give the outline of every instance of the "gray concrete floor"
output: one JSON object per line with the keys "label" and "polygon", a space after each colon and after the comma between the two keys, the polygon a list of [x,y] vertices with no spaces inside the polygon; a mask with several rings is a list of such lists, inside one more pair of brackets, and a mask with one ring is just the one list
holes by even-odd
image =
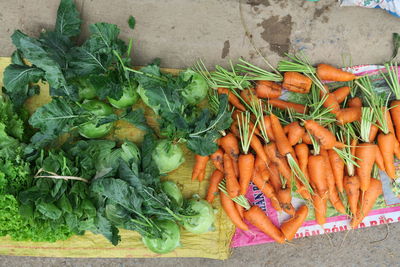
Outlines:
{"label": "gray concrete floor", "polygon": [[[242,0],[241,6],[238,0],[113,0],[76,0],[85,22],[83,34],[87,33],[87,25],[93,22],[104,21],[120,25],[123,38],[134,37],[134,63],[141,66],[156,57],[161,57],[163,67],[180,68],[191,66],[197,58],[203,58],[209,67],[217,64],[226,65],[229,59],[236,59],[241,56],[257,64],[262,64],[261,58],[255,51],[245,33],[243,25],[247,28],[255,47],[274,64],[287,52],[303,50],[313,62],[325,62],[343,66],[343,57],[351,58],[353,64],[381,63],[391,56],[391,34],[396,31],[400,32],[400,19],[394,17],[381,10],[357,8],[339,8],[336,0],[322,0],[316,3],[302,0]],[[274,265],[279,266],[333,266],[340,265],[351,266],[366,265],[383,266],[398,265],[400,258],[397,254],[399,224],[393,224],[388,227],[382,226],[349,232],[342,244],[345,234],[339,233],[328,236],[313,237],[296,240],[293,245],[283,245],[271,244],[234,249],[231,259],[223,262],[205,259],[73,259],[18,257],[0,256],[0,266],[61,266],[121,266],[139,264],[167,266],[250,266]],[[31,34],[37,34],[43,28],[48,28],[53,25],[58,4],[57,0],[0,0],[0,56],[9,56],[13,50],[9,37],[16,28]],[[127,19],[129,15],[136,16],[137,28],[132,33],[127,26]]]}

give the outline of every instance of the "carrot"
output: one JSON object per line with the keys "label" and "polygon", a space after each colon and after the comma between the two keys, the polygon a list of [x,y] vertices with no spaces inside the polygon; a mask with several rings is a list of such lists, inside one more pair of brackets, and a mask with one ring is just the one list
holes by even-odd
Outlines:
{"label": "carrot", "polygon": [[281,95],[282,91],[282,85],[279,84],[271,81],[260,80],[256,82],[256,88],[255,86],[256,95],[261,98],[277,98]]}
{"label": "carrot", "polygon": [[240,95],[244,102],[245,101],[249,106],[253,106],[253,105],[258,103],[258,98],[256,94],[256,91],[252,88],[247,89],[241,90]]}
{"label": "carrot", "polygon": [[285,72],[284,75],[283,83],[282,85],[284,89],[294,92],[299,93],[308,93],[310,90],[312,82],[312,80],[306,76],[301,74],[297,72]]}
{"label": "carrot", "polygon": [[253,173],[255,159],[253,155],[254,154],[248,153],[250,154],[243,154],[239,156],[238,164],[239,166],[239,176],[240,190],[240,194],[245,195],[252,177]]}
{"label": "carrot", "polygon": [[278,154],[277,148],[274,142],[271,142],[263,147],[266,153],[268,158],[274,163],[277,164],[279,171],[287,180],[291,180],[292,173],[290,168],[286,160],[282,156]]}
{"label": "carrot", "polygon": [[266,164],[268,161],[268,159],[266,154],[261,143],[261,142],[258,137],[253,135],[251,138],[250,143],[250,145],[255,152],[256,152],[257,156],[259,156]]}
{"label": "carrot", "polygon": [[379,129],[376,125],[372,124],[370,129],[369,142],[373,142],[375,139],[377,135]]}
{"label": "carrot", "polygon": [[[375,144],[367,143],[363,143],[358,145],[355,156],[356,156],[356,163],[360,166],[356,168],[356,173],[360,180],[360,188],[363,192],[367,190],[369,186],[371,175],[371,173],[376,156],[376,150],[377,148]],[[392,157],[393,159],[393,154]]]}
{"label": "carrot", "polygon": [[307,200],[311,200],[311,195],[309,191],[307,189],[301,182],[297,177],[295,180],[297,189],[296,192],[301,195],[302,198]]}
{"label": "carrot", "polygon": [[235,201],[235,208],[236,208],[238,212],[240,217],[241,217],[242,221],[244,218],[244,214],[245,208],[237,203]]}
{"label": "carrot", "polygon": [[307,166],[308,164],[309,153],[309,149],[307,145],[303,143],[301,144],[297,144],[294,149],[296,154],[299,166],[301,170],[305,175],[307,179],[309,179]]}
{"label": "carrot", "polygon": [[276,145],[279,152],[282,156],[285,156],[290,153],[290,154],[294,155],[294,151],[291,145],[290,144],[288,139],[285,134],[281,124],[279,120],[272,112],[270,116],[272,128],[276,141]]}
{"label": "carrot", "polygon": [[274,107],[284,110],[292,108],[295,112],[304,114],[305,112],[306,114],[306,106],[305,106],[301,104],[290,102],[278,99],[269,99],[268,102],[270,104]]}
{"label": "carrot", "polygon": [[328,151],[321,149],[320,153],[323,157],[324,159],[325,171],[325,175],[327,182],[329,199],[332,204],[338,212],[345,214],[346,213],[345,208],[343,204],[338,195],[335,184],[335,179],[332,167],[330,161]]}
{"label": "carrot", "polygon": [[301,227],[308,215],[308,208],[305,204],[296,211],[294,216],[286,221],[281,225],[281,230],[287,240],[292,240],[295,236],[296,233],[300,227]]}
{"label": "carrot", "polygon": [[335,150],[328,150],[328,153],[329,159],[332,169],[335,180],[335,184],[339,192],[342,193],[343,191],[343,183],[344,169],[345,165],[343,160],[340,157]]}
{"label": "carrot", "polygon": [[287,129],[288,130],[287,135],[290,145],[293,146],[301,140],[305,132],[305,129],[296,121],[285,126]]}
{"label": "carrot", "polygon": [[395,133],[398,141],[400,142],[400,100],[393,100],[391,103],[390,110],[391,118],[393,122],[395,129]]}
{"label": "carrot", "polygon": [[215,197],[218,193],[219,191],[218,187],[219,183],[223,180],[224,176],[223,172],[216,170],[215,169],[211,176],[210,180],[206,197],[206,200],[210,203],[212,203]]}
{"label": "carrot", "polygon": [[332,92],[336,98],[336,99],[338,103],[342,103],[346,98],[349,94],[351,90],[352,89],[348,86],[344,86],[337,89],[333,92]]}
{"label": "carrot", "polygon": [[394,136],[395,134],[395,132],[393,122],[391,118],[390,112],[389,111],[387,107],[383,107],[383,109],[385,112],[385,118],[387,122],[387,125],[390,133],[391,132]]}
{"label": "carrot", "polygon": [[361,107],[349,107],[351,108],[346,108],[339,110],[337,114],[336,113],[336,117],[339,123],[342,125],[356,121],[360,121],[361,119]]}
{"label": "carrot", "polygon": [[233,162],[233,166],[236,176],[240,175],[239,174],[238,165],[237,163],[239,155],[239,144],[237,139],[232,133],[228,133],[226,136],[222,137],[219,139],[219,143],[223,150],[229,155]]}
{"label": "carrot", "polygon": [[193,168],[192,175],[192,180],[193,182],[196,178],[197,179],[200,181],[202,181],[204,177],[204,172],[207,165],[208,159],[209,161],[209,156],[207,156],[195,155],[195,164]]}
{"label": "carrot", "polygon": [[360,194],[360,181],[358,177],[359,176],[345,176],[344,179],[344,188],[347,196],[350,209],[350,210],[354,217],[357,213],[358,207],[358,202]]}
{"label": "carrot", "polygon": [[240,102],[239,98],[232,93],[228,88],[224,88],[220,87],[217,90],[219,95],[220,94],[224,94],[228,95],[228,101],[234,106],[238,109],[243,111],[247,110],[246,109]]}
{"label": "carrot", "polygon": [[326,175],[325,161],[323,156],[321,155],[311,155],[309,156],[308,165],[308,170],[310,181],[313,187],[314,187],[321,198],[325,199],[327,198],[328,190],[328,186],[327,182]]}
{"label": "carrot", "polygon": [[379,148],[376,148],[376,153],[375,162],[380,170],[385,171],[385,167],[383,159],[383,157]]}
{"label": "carrot", "polygon": [[228,154],[224,153],[224,172],[226,179],[226,183],[227,191],[230,197],[233,198],[237,197],[240,193],[241,188],[234,171],[232,161]]}
{"label": "carrot", "polygon": [[395,179],[396,177],[394,162],[394,149],[396,140],[394,134],[390,132],[390,133],[387,134],[381,133],[378,135],[378,145],[383,158],[385,169],[387,174],[390,178]]}
{"label": "carrot", "polygon": [[295,210],[291,202],[292,198],[291,193],[291,189],[288,187],[284,187],[286,188],[280,188],[277,192],[277,197],[282,209],[288,214],[293,216],[295,214]]}
{"label": "carrot", "polygon": [[249,230],[248,226],[242,219],[238,211],[235,206],[235,205],[232,199],[223,193],[222,194],[221,192],[220,197],[221,204],[225,212],[235,226],[245,231]]}
{"label": "carrot", "polygon": [[366,192],[365,193],[363,200],[357,213],[357,216],[353,217],[353,219],[351,222],[351,226],[354,228],[358,226],[362,221],[369,213],[373,207],[377,199],[382,193],[382,185],[381,181],[373,178],[371,178],[371,181],[370,186]]}
{"label": "carrot", "polygon": [[354,98],[349,99],[347,103],[348,107],[362,107],[362,102],[361,98],[357,97],[352,97]]}
{"label": "carrot", "polygon": [[395,141],[394,153],[397,158],[400,159],[400,144],[397,140],[396,138]]}
{"label": "carrot", "polygon": [[310,134],[314,136],[323,149],[331,149],[334,147],[339,147],[345,146],[341,143],[336,141],[334,134],[327,129],[322,126],[315,121],[313,120],[306,120],[304,123],[305,127],[310,133]]}
{"label": "carrot", "polygon": [[344,82],[353,80],[357,77],[355,75],[349,72],[344,71],[327,64],[318,64],[317,67],[317,75],[321,80],[332,81]]}
{"label": "carrot", "polygon": [[326,220],[327,199],[328,198],[322,198],[317,194],[313,194],[315,195],[312,195],[314,209],[315,219],[318,224],[322,226],[323,225],[325,224]]}
{"label": "carrot", "polygon": [[223,153],[222,149],[217,149],[214,153],[210,155],[210,158],[216,169],[217,169],[221,172],[225,171],[224,170],[223,163],[223,159],[224,151]]}
{"label": "carrot", "polygon": [[276,227],[262,209],[257,206],[253,206],[247,211],[246,211],[244,215],[245,219],[264,233],[272,238],[279,243],[283,243],[285,242],[285,238],[283,234],[278,227]]}
{"label": "carrot", "polygon": [[[324,97],[326,97],[325,102],[324,100],[323,106],[328,109],[330,109],[330,112],[334,114],[336,114],[339,112],[340,108],[340,106],[334,94],[332,93],[328,93],[324,94],[321,90],[321,98]],[[327,88],[326,85],[325,87]]]}
{"label": "carrot", "polygon": [[312,141],[310,135],[309,136],[308,132],[305,132],[302,138],[302,142],[305,144],[311,145],[312,143]]}
{"label": "carrot", "polygon": [[199,182],[202,182],[204,180],[205,176],[206,168],[204,168],[200,173],[198,177]]}
{"label": "carrot", "polygon": [[260,175],[255,175],[252,177],[252,181],[263,194],[267,197],[271,199],[275,198],[276,200],[277,198],[277,196],[275,191],[272,185],[262,179]]}
{"label": "carrot", "polygon": [[266,115],[262,118],[264,118],[264,123],[268,137],[271,141],[275,141],[275,137],[273,133],[271,123],[270,116]]}
{"label": "carrot", "polygon": [[273,163],[269,165],[270,181],[270,183],[273,187],[276,193],[282,186],[281,181],[279,174],[279,172],[277,164]]}
{"label": "carrot", "polygon": [[254,168],[260,175],[264,181],[268,181],[270,176],[268,170],[269,159],[267,163],[266,163],[258,156],[257,155],[255,160],[254,167]]}
{"label": "carrot", "polygon": [[359,139],[355,138],[351,140],[351,145],[350,152],[353,157],[355,157],[356,153],[356,149],[358,144],[358,140]]}

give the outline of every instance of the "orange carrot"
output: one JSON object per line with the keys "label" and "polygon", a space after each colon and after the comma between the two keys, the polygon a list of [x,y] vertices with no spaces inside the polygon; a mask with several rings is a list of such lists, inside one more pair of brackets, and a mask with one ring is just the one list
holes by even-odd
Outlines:
{"label": "orange carrot", "polygon": [[299,166],[301,170],[305,175],[307,179],[309,179],[307,166],[308,164],[309,153],[309,149],[307,145],[303,143],[299,144],[298,143],[295,147],[295,151],[297,158]]}
{"label": "orange carrot", "polygon": [[266,163],[258,156],[256,156],[255,163],[254,162],[254,167],[260,175],[264,181],[268,181],[270,176],[268,171],[269,159],[267,163]]}
{"label": "orange carrot", "polygon": [[394,151],[396,140],[394,134],[390,132],[390,133],[387,134],[381,133],[378,135],[378,145],[383,158],[386,173],[390,178],[395,179],[396,177],[394,162]]}
{"label": "orange carrot", "polygon": [[335,186],[335,179],[331,164],[330,163],[329,155],[327,151],[323,149],[321,149],[320,153],[323,157],[324,159],[325,171],[325,175],[327,182],[329,199],[332,204],[338,212],[345,214],[346,213],[345,208],[341,200],[338,195],[338,193]]}
{"label": "orange carrot", "polygon": [[357,97],[352,97],[354,98],[349,99],[347,104],[349,108],[350,107],[362,107],[362,102],[361,98]]}
{"label": "orange carrot", "polygon": [[207,156],[195,155],[195,164],[193,168],[192,175],[192,180],[193,182],[196,178],[197,179],[200,181],[202,181],[204,179],[205,169],[207,165],[208,159],[209,161],[209,156]]}
{"label": "orange carrot", "polygon": [[224,172],[226,179],[226,183],[227,191],[230,197],[233,198],[239,196],[240,192],[240,185],[234,172],[233,167],[232,161],[228,154],[224,153]]}
{"label": "orange carrot", "polygon": [[312,82],[312,80],[306,76],[301,74],[297,72],[285,72],[284,75],[283,83],[282,85],[284,89],[294,92],[299,93],[308,93],[310,90]]}
{"label": "orange carrot", "polygon": [[307,200],[311,200],[311,195],[309,191],[307,189],[301,182],[297,177],[295,180],[297,189],[296,191],[302,198]]}
{"label": "orange carrot", "polygon": [[310,135],[309,136],[308,132],[305,132],[302,138],[302,143],[310,145],[312,144],[312,141]]}
{"label": "orange carrot", "polygon": [[[321,91],[321,98],[324,97],[326,98],[323,104],[324,107],[331,110],[330,111],[331,113],[336,114],[339,112],[340,108],[340,106],[334,94],[332,93],[325,93]],[[328,91],[327,87],[325,85],[325,87],[327,90]]]}
{"label": "orange carrot", "polygon": [[367,190],[369,186],[371,175],[372,168],[375,161],[376,154],[376,150],[377,148],[375,144],[367,143],[363,143],[358,145],[356,149],[356,163],[360,166],[356,168],[357,177],[358,176],[360,180],[360,188],[363,192]]}
{"label": "orange carrot", "polygon": [[305,112],[306,114],[306,106],[305,106],[301,104],[285,101],[278,99],[269,99],[268,102],[270,104],[274,107],[284,110],[292,108],[295,112],[304,114]]}
{"label": "orange carrot", "polygon": [[378,146],[376,149],[376,153],[375,162],[380,170],[385,171],[385,167],[383,159],[383,157],[379,148]]}
{"label": "orange carrot", "polygon": [[245,209],[244,207],[235,202],[235,207],[237,210],[242,220],[244,219],[244,215]]}
{"label": "orange carrot", "polygon": [[279,152],[282,156],[285,156],[290,153],[290,154],[294,155],[294,151],[291,145],[290,144],[288,139],[285,134],[281,124],[279,120],[272,112],[270,116],[272,128],[276,141],[276,145]]}
{"label": "orange carrot", "polygon": [[329,159],[332,169],[335,180],[335,183],[338,191],[341,193],[343,192],[343,181],[344,169],[345,165],[343,160],[340,157],[335,150],[328,150]]}
{"label": "orange carrot", "polygon": [[349,107],[351,108],[346,108],[339,110],[337,114],[336,113],[336,117],[339,123],[343,125],[347,123],[350,123],[356,121],[360,121],[361,119],[361,111],[362,111],[360,107]]}
{"label": "orange carrot", "polygon": [[299,142],[302,138],[305,133],[305,129],[296,121],[291,123],[286,126],[288,131],[287,134],[288,139],[291,146],[293,146]]}
{"label": "orange carrot", "polygon": [[279,174],[279,172],[278,167],[276,163],[273,163],[269,165],[270,181],[271,184],[274,189],[275,193],[276,192],[282,187],[281,180]]}
{"label": "orange carrot", "polygon": [[347,196],[350,209],[350,210],[354,217],[357,213],[358,207],[358,202],[360,194],[360,181],[358,177],[356,176],[345,176],[344,179],[344,188]]}
{"label": "orange carrot", "polygon": [[334,134],[327,129],[322,126],[315,121],[313,120],[306,120],[304,123],[305,127],[310,133],[312,135],[316,138],[317,142],[321,145],[322,148],[327,149],[333,149],[331,148],[336,147],[340,148],[344,146],[344,144],[337,142],[335,137]]}
{"label": "orange carrot", "polygon": [[220,197],[221,204],[225,212],[235,226],[245,231],[249,230],[248,226],[247,225],[242,219],[237,209],[236,208],[234,203],[232,199],[223,193],[222,194],[221,192]]}
{"label": "orange carrot", "polygon": [[255,152],[256,152],[257,156],[259,156],[266,164],[268,161],[268,159],[266,154],[261,143],[261,142],[258,137],[253,135],[251,138],[250,143],[250,145]]}
{"label": "orange carrot", "polygon": [[292,240],[295,236],[296,233],[300,227],[301,227],[308,215],[308,208],[305,204],[296,211],[294,216],[286,221],[281,225],[281,230],[287,240]]}
{"label": "orange carrot", "polygon": [[349,72],[344,71],[327,64],[318,64],[317,67],[317,75],[321,80],[342,82],[351,81],[355,79],[356,77],[355,75]]}
{"label": "orange carrot", "polygon": [[358,144],[358,140],[359,139],[355,138],[351,140],[351,145],[350,152],[353,157],[355,157],[356,153],[356,149]]}
{"label": "orange carrot", "polygon": [[336,99],[338,103],[342,103],[346,98],[349,94],[351,90],[352,89],[348,86],[344,86],[337,89],[333,92],[332,92],[336,98]]}
{"label": "orange carrot", "polygon": [[327,201],[327,198],[322,198],[317,194],[313,194],[315,195],[312,195],[314,209],[315,219],[318,224],[322,226],[325,224],[326,220]]}
{"label": "orange carrot", "polygon": [[264,117],[264,122],[266,130],[268,137],[271,141],[275,141],[275,139],[272,129],[271,123],[270,116],[266,115]]}
{"label": "orange carrot", "polygon": [[328,195],[328,186],[327,182],[326,175],[325,161],[323,156],[321,155],[311,155],[309,156],[308,165],[308,171],[311,184],[314,187],[321,198],[326,199]]}
{"label": "orange carrot", "polygon": [[255,91],[256,89],[256,95],[261,98],[277,98],[281,95],[282,91],[282,85],[279,84],[271,81],[269,81],[260,80],[256,82],[256,86]]}
{"label": "orange carrot", "polygon": [[287,180],[291,180],[292,173],[290,168],[285,158],[278,154],[277,148],[274,142],[271,142],[263,147],[266,153],[268,158],[274,163],[277,164],[279,171]]}
{"label": "orange carrot", "polygon": [[221,172],[225,171],[224,170],[223,165],[223,159],[224,151],[223,153],[222,149],[217,149],[214,153],[210,155],[210,158],[216,169],[217,169]]}
{"label": "orange carrot", "polygon": [[222,147],[225,152],[229,155],[233,162],[232,161],[233,166],[236,176],[240,175],[239,174],[238,165],[237,163],[239,155],[239,144],[237,138],[231,133],[229,133],[225,136],[220,138],[219,141],[220,146]]}
{"label": "orange carrot", "polygon": [[239,156],[238,164],[239,166],[239,176],[240,190],[240,194],[245,195],[252,177],[253,173],[255,159],[253,155],[254,154],[248,153],[250,154],[243,154]]}
{"label": "orange carrot", "polygon": [[240,110],[245,111],[246,109],[240,102],[239,98],[232,93],[228,88],[224,88],[220,87],[216,90],[218,90],[218,94],[224,94],[228,95],[228,101],[234,106]]}
{"label": "orange carrot", "polygon": [[373,178],[371,178],[371,181],[370,186],[366,192],[365,193],[363,200],[357,213],[357,216],[353,217],[353,220],[351,221],[351,225],[353,228],[358,226],[362,221],[369,213],[373,207],[377,199],[382,193],[382,185],[381,181]]}
{"label": "orange carrot", "polygon": [[205,167],[200,173],[198,177],[199,182],[202,182],[205,177],[206,169]]}
{"label": "orange carrot", "polygon": [[263,194],[267,197],[271,199],[275,198],[276,200],[277,196],[274,189],[272,185],[262,179],[260,175],[255,175],[252,177],[252,181]]}
{"label": "orange carrot", "polygon": [[288,187],[284,187],[286,188],[280,188],[277,192],[277,197],[282,209],[288,214],[293,216],[295,214],[295,210],[291,202],[292,198],[291,193],[291,189]]}
{"label": "orange carrot", "polygon": [[206,200],[210,203],[212,203],[215,197],[218,193],[219,191],[218,187],[219,183],[223,180],[224,176],[223,172],[222,172],[218,170],[214,170],[214,171],[211,176],[209,185],[207,193]]}
{"label": "orange carrot", "polygon": [[391,103],[390,110],[391,118],[393,122],[393,124],[395,128],[395,133],[398,141],[400,142],[400,100],[393,100]]}
{"label": "orange carrot", "polygon": [[275,226],[268,217],[263,210],[257,206],[253,206],[247,211],[246,211],[244,215],[245,219],[264,233],[272,238],[279,243],[283,243],[285,242],[285,238],[283,234],[278,227]]}
{"label": "orange carrot", "polygon": [[375,139],[377,135],[379,129],[376,125],[372,124],[370,129],[369,142],[373,142]]}
{"label": "orange carrot", "polygon": [[240,95],[243,100],[244,101],[249,105],[251,106],[258,103],[258,98],[256,94],[256,91],[252,88],[248,89],[241,90]]}

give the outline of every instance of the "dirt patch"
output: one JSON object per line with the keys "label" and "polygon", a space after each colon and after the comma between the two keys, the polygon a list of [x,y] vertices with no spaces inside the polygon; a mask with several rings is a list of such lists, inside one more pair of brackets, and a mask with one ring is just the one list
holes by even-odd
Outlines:
{"label": "dirt patch", "polygon": [[224,59],[229,53],[230,48],[230,44],[229,40],[226,40],[224,43],[224,45],[222,51],[221,58]]}
{"label": "dirt patch", "polygon": [[314,12],[313,19],[316,19],[320,17],[326,12],[330,10],[331,6],[332,5],[325,5],[320,8],[316,8]]}
{"label": "dirt patch", "polygon": [[253,6],[264,5],[266,7],[270,6],[270,4],[269,0],[248,0],[246,3],[249,5],[255,7]]}
{"label": "dirt patch", "polygon": [[281,18],[278,16],[272,16],[267,19],[262,21],[261,25],[264,30],[261,34],[261,36],[265,41],[269,43],[270,47],[270,50],[275,52],[279,55],[282,56],[289,51],[290,43],[290,37],[293,23],[291,15],[287,15]]}

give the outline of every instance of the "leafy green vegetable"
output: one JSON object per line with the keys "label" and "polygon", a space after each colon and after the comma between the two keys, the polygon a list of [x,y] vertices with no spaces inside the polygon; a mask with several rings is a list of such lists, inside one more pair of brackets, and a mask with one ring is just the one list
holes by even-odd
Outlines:
{"label": "leafy green vegetable", "polygon": [[167,194],[167,195],[171,200],[175,206],[182,207],[183,203],[183,196],[181,191],[176,183],[172,181],[165,181],[161,183],[161,185],[163,192]]}
{"label": "leafy green vegetable", "polygon": [[179,74],[182,75],[182,79],[185,81],[190,81],[190,83],[183,89],[182,94],[183,97],[189,104],[194,105],[198,104],[207,96],[208,90],[208,84],[206,80],[198,73],[192,70],[189,69]]}
{"label": "leafy green vegetable", "polygon": [[133,30],[135,27],[136,22],[135,18],[131,15],[128,20],[128,22],[129,28]]}
{"label": "leafy green vegetable", "polygon": [[80,31],[81,19],[79,18],[79,14],[73,1],[69,0],[61,0],[57,13],[56,25],[55,26],[55,31],[60,34],[69,37],[73,37],[79,35]]}
{"label": "leafy green vegetable", "polygon": [[161,237],[154,238],[148,237],[143,237],[142,240],[146,247],[152,251],[156,253],[163,254],[170,252],[174,250],[180,246],[180,230],[178,225],[174,221],[168,220],[160,220],[155,222],[156,226],[162,230]]}
{"label": "leafy green vegetable", "polygon": [[189,199],[185,204],[187,210],[191,211],[197,215],[189,217],[185,217],[182,223],[184,228],[192,233],[199,234],[214,230],[214,224],[215,220],[214,211],[212,207],[206,200],[200,199]]}
{"label": "leafy green vegetable", "polygon": [[183,152],[179,146],[179,145],[171,143],[169,140],[160,140],[157,144],[153,152],[152,156],[155,163],[158,166],[160,173],[167,173],[172,171],[178,168],[185,161],[184,157]]}

